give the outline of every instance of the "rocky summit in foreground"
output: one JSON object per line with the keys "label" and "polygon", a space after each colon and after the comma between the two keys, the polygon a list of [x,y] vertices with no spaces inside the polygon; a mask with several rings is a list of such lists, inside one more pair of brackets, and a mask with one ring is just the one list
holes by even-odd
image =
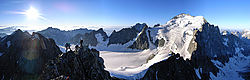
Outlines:
{"label": "rocky summit in foreground", "polygon": [[48,39],[44,37],[38,33],[34,33],[31,35],[27,32],[22,32],[21,30],[17,30],[10,35],[3,37],[0,41],[0,54],[1,52],[0,61],[0,73],[1,79],[35,79],[39,78],[39,74],[41,74],[44,67],[44,64],[49,60],[54,58],[60,54],[62,53],[59,48],[56,44],[53,39]]}
{"label": "rocky summit in foreground", "polygon": [[3,37],[0,41],[1,41],[0,46],[0,75],[2,80],[28,80],[32,79],[36,80],[39,79],[43,80],[52,79],[66,80],[64,79],[71,80],[110,80],[111,78],[109,74],[109,72],[104,70],[103,60],[99,55],[99,51],[98,51],[94,49],[85,48],[81,48],[76,52],[70,51],[66,53],[62,53],[59,48],[55,43],[56,42],[52,39],[48,39],[44,37],[38,33],[34,33],[31,35],[27,32],[22,32],[21,30],[17,30],[10,35]]}
{"label": "rocky summit in foreground", "polygon": [[104,62],[102,58],[100,56],[99,58],[99,53],[98,51],[94,49],[84,48],[79,48],[81,49],[77,52],[70,51],[66,53],[65,53],[58,57],[52,60],[51,60],[46,64],[42,74],[42,78],[45,79],[60,79],[65,80],[63,79],[78,80],[111,80],[111,78],[109,72],[104,70],[104,66],[103,64]]}

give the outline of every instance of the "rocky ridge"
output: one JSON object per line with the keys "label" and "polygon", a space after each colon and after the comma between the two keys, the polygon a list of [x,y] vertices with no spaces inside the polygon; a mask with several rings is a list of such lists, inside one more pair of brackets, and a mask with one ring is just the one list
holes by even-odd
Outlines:
{"label": "rocky ridge", "polygon": [[2,79],[38,79],[42,69],[43,69],[43,66],[48,60],[53,58],[60,54],[61,54],[60,48],[56,46],[56,44],[53,39],[48,39],[44,37],[38,33],[34,33],[31,35],[27,32],[22,32],[21,30],[17,30],[10,35],[6,36],[2,39],[1,38],[0,47],[0,53],[2,53],[2,55],[0,57],[0,74],[2,77]]}
{"label": "rocky ridge", "polygon": [[113,44],[122,44],[122,45],[128,42],[134,40],[132,39],[136,38],[138,33],[142,31],[141,30],[145,27],[143,26],[148,26],[144,23],[142,24],[138,23],[137,24],[133,26],[130,28],[124,28],[116,32],[117,31],[113,31],[109,37],[109,40],[108,45]]}
{"label": "rocky ridge", "polygon": [[43,79],[61,79],[80,80],[111,80],[111,78],[109,72],[104,70],[105,67],[103,63],[105,62],[103,60],[100,56],[99,58],[99,53],[97,50],[93,49],[85,48],[87,49],[81,48],[80,48],[78,52],[74,52],[68,51],[70,52],[65,53],[58,57],[54,59],[49,61],[45,66],[44,70],[43,71]]}

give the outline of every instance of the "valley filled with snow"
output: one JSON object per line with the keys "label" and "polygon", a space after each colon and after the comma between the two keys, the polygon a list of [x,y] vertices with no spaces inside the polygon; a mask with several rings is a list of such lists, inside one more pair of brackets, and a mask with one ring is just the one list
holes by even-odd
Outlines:
{"label": "valley filled with snow", "polygon": [[[159,47],[157,48],[150,42],[149,46],[151,46],[149,49],[141,51],[137,51],[128,49],[127,47],[133,43],[128,42],[125,45],[113,44],[107,47],[105,46],[107,45],[103,46],[97,45],[97,47],[93,47],[100,51],[100,55],[104,60],[104,64],[106,67],[105,69],[109,71],[111,75],[119,78],[128,79],[140,79],[145,73],[150,66],[158,62],[168,58],[170,53],[172,52],[176,53],[180,53],[184,58],[188,58],[188,60],[191,56],[191,53],[188,52],[188,48],[191,41],[194,36],[194,30],[197,30],[202,27],[204,20],[202,16],[193,17],[193,16],[182,14],[184,15],[179,15],[177,16],[178,18],[170,20],[167,24],[157,27],[149,29],[147,30],[150,30],[152,35],[153,35],[153,43],[156,39],[160,39],[162,38],[166,41],[163,47]],[[114,48],[116,49],[112,50],[110,50]],[[121,49],[123,50],[118,50]]]}

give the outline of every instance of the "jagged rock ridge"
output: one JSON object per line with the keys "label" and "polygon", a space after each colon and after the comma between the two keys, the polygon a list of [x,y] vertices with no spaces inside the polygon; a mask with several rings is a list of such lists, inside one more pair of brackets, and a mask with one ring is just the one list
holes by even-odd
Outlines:
{"label": "jagged rock ridge", "polygon": [[78,79],[79,80],[111,80],[111,78],[109,72],[104,70],[104,62],[102,58],[100,56],[99,58],[99,53],[97,50],[93,49],[84,49],[82,48],[78,51],[80,52],[68,52],[54,59],[49,61],[46,65],[43,71],[43,79],[66,79],[66,78],[74,80]]}
{"label": "jagged rock ridge", "polygon": [[106,33],[106,32],[103,31],[103,28],[98,29],[97,31],[93,31],[89,33],[82,34],[78,34],[72,38],[69,42],[74,43],[72,44],[76,44],[80,41],[78,40],[83,40],[83,45],[87,45],[96,46],[98,43],[96,35],[98,34],[102,34],[101,35],[103,39],[103,41],[107,41],[106,40],[108,37]]}
{"label": "jagged rock ridge", "polygon": [[109,40],[108,45],[113,44],[124,44],[128,42],[134,40],[132,39],[136,38],[137,35],[140,31],[141,33],[141,31],[144,27],[145,26],[147,25],[144,23],[143,24],[137,23],[136,25],[131,27],[132,28],[124,28],[117,32],[115,31],[113,31],[109,37]]}
{"label": "jagged rock ridge", "polygon": [[18,30],[7,36],[5,38],[1,40],[0,45],[0,53],[4,53],[0,56],[0,74],[2,77],[2,79],[31,79],[31,78],[35,79],[39,78],[39,73],[40,75],[42,68],[43,70],[43,66],[48,60],[53,58],[60,54],[61,54],[60,48],[56,46],[56,44],[53,39],[48,39],[44,37],[38,33],[34,33],[31,35],[27,32],[23,32],[20,30]]}
{"label": "jagged rock ridge", "polygon": [[181,58],[179,54],[175,54],[173,53],[172,52],[171,57],[170,57],[166,60],[164,60],[155,64],[151,66],[150,66],[148,70],[144,76],[141,80],[199,80],[199,79],[196,74],[193,68],[193,67],[189,61],[190,60],[184,60],[182,56]]}
{"label": "jagged rock ridge", "polygon": [[129,45],[129,48],[136,49],[145,50],[143,49],[148,49],[149,48],[149,44],[148,37],[146,31],[147,33],[148,26],[144,26],[144,27],[140,33],[139,32],[138,36],[134,42],[130,47]]}

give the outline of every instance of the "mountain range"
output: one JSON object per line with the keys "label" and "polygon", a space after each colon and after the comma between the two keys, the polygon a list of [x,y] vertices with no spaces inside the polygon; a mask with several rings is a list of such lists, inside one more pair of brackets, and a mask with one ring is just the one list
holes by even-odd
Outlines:
{"label": "mountain range", "polygon": [[[97,30],[90,30],[84,28],[66,31],[55,28],[49,27],[47,29],[35,32],[31,34],[18,30],[9,35],[4,34],[0,38],[0,64],[5,66],[0,66],[2,79],[29,79],[33,78],[38,79],[98,79],[103,79],[107,80],[114,79],[127,79],[132,80],[136,79],[147,80],[173,80],[181,80],[185,79],[200,80],[206,80],[210,79],[215,80],[228,80],[232,79],[237,80],[246,79],[246,80],[250,79],[249,73],[250,61],[250,30],[245,30],[241,32],[233,31],[220,31],[219,27],[211,24],[202,16],[192,16],[188,14],[179,14],[165,24],[151,27],[144,23],[138,23],[130,27],[122,29],[118,31],[114,31],[108,36],[105,31],[101,28]],[[83,45],[89,45],[88,49],[80,48],[78,52],[64,52],[59,49],[66,43],[70,43],[73,45],[79,45],[79,40],[83,40]],[[73,46],[72,49],[77,50]]]}

